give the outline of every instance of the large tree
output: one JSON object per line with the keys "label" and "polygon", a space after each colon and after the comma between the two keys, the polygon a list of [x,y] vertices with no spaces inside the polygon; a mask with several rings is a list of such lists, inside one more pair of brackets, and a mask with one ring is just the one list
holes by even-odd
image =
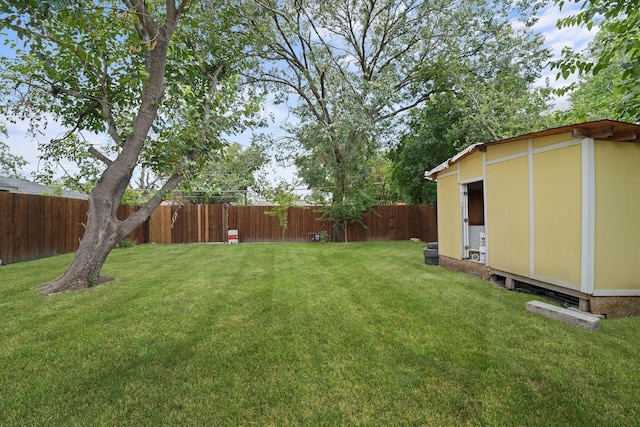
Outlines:
{"label": "large tree", "polygon": [[[511,1],[401,0],[368,1],[362,0],[255,0],[260,9],[247,21],[259,30],[267,46],[260,53],[264,61],[261,74],[255,77],[294,97],[296,106],[292,110],[298,120],[289,130],[294,145],[287,147],[292,154],[300,176],[312,188],[327,195],[330,203],[326,214],[335,221],[333,240],[343,239],[344,224],[357,218],[375,199],[364,187],[371,172],[370,161],[384,144],[397,138],[398,126],[406,112],[430,99],[434,92],[430,77],[447,67],[454,54],[469,56],[481,55],[483,43],[494,33],[490,29],[499,23],[510,20],[514,12]],[[457,51],[450,50],[455,41]]]}
{"label": "large tree", "polygon": [[[222,3],[194,0],[136,0],[83,2],[79,0],[23,1],[0,1],[3,25],[19,39],[13,44],[15,56],[7,59],[3,78],[11,80],[16,89],[16,95],[5,103],[5,112],[31,117],[36,125],[48,117],[52,117],[68,128],[68,132],[47,144],[45,154],[58,155],[66,149],[84,150],[103,163],[103,170],[90,194],[89,210],[82,240],[71,264],[63,275],[40,287],[43,295],[91,286],[102,281],[100,272],[108,255],[116,243],[143,223],[161,202],[165,192],[176,187],[187,173],[213,157],[224,146],[220,133],[241,129],[243,115],[252,113],[252,103],[241,104],[238,73],[243,64],[244,35],[232,34],[239,6],[233,2]],[[165,180],[159,192],[132,215],[122,221],[115,216],[136,167],[141,164],[150,167]],[[96,132],[107,133],[110,139],[109,152],[100,151],[82,136]]]}
{"label": "large tree", "polygon": [[[22,156],[11,153],[10,147],[4,142],[0,140],[0,176],[3,176],[13,178],[25,178],[22,172],[22,168],[28,163]],[[4,122],[0,122],[0,135],[6,137],[8,136],[7,129]],[[6,95],[9,89],[0,84],[0,98]]]}

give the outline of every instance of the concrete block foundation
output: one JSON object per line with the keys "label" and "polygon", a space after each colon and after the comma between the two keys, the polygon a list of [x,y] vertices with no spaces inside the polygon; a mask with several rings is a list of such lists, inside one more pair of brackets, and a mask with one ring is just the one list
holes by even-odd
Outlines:
{"label": "concrete block foundation", "polygon": [[592,296],[590,299],[590,309],[591,313],[604,315],[608,318],[616,318],[625,317],[640,316],[640,297],[634,296]]}
{"label": "concrete block foundation", "polygon": [[460,260],[440,255],[439,258],[439,265],[452,270],[457,271],[486,280],[488,280],[491,276],[491,268],[481,263],[469,260]]}

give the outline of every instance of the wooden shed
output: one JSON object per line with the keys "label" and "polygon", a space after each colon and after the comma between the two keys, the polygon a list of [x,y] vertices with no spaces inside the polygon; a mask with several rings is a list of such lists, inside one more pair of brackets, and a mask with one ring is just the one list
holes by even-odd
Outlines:
{"label": "wooden shed", "polygon": [[507,287],[512,289],[520,285],[549,292],[576,302],[581,310],[613,317],[640,315],[640,125],[602,120],[555,128],[493,142],[473,145],[425,174],[427,178],[437,181],[439,261],[443,266],[490,278],[504,279]]}

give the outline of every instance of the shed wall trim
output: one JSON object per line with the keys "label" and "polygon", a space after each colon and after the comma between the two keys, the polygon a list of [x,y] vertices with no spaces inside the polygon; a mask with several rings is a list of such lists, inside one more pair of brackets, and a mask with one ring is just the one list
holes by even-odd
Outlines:
{"label": "shed wall trim", "polygon": [[520,152],[522,153],[518,153],[498,158],[497,159],[487,160],[485,162],[486,165],[490,165],[503,162],[512,160],[527,156],[530,154],[527,152]]}
{"label": "shed wall trim", "polygon": [[581,258],[581,291],[592,295],[594,290],[595,262],[595,141],[591,138],[584,138],[582,141],[582,227]]}
{"label": "shed wall trim", "polygon": [[460,196],[460,233],[462,237],[461,242],[461,254],[460,258],[464,259],[469,257],[469,232],[467,224],[469,215],[468,214],[468,190],[466,184],[460,184],[460,180],[458,180]]}
{"label": "shed wall trim", "polygon": [[438,179],[443,178],[450,177],[448,176],[458,175],[458,171],[457,169],[455,170],[447,173],[441,174],[438,175]]}
{"label": "shed wall trim", "polygon": [[583,143],[583,140],[577,139],[567,141],[553,144],[538,148],[533,150],[533,154],[537,154],[564,148],[570,147],[575,145],[579,145]]}
{"label": "shed wall trim", "polygon": [[[474,177],[463,180],[459,180],[459,184],[469,184],[482,181],[484,180],[484,176],[477,176],[479,177]],[[484,168],[484,165],[483,166]]]}
{"label": "shed wall trim", "polygon": [[528,190],[529,204],[529,253],[530,257],[529,262],[529,275],[534,278],[535,272],[535,220],[534,222],[535,214],[534,185],[534,174],[533,151],[533,138],[528,138],[528,162],[529,186]]}
{"label": "shed wall trim", "polygon": [[482,183],[483,187],[483,212],[485,216],[484,220],[485,234],[485,265],[490,266],[490,243],[488,238],[489,234],[488,219],[488,206],[487,202],[488,198],[487,193],[486,172],[487,154],[484,150],[483,155],[482,173],[483,177]]}

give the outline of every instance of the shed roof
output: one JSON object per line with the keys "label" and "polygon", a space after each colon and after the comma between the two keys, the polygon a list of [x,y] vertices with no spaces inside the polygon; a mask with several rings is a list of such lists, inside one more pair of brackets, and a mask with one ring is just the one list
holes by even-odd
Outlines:
{"label": "shed roof", "polygon": [[452,165],[477,151],[483,151],[484,147],[490,145],[507,143],[532,138],[537,138],[571,132],[574,138],[590,138],[601,140],[623,142],[640,142],[640,125],[636,124],[610,120],[598,120],[548,129],[508,138],[485,143],[478,143],[470,146],[434,168],[425,172],[425,178],[430,179],[435,179],[440,172],[448,168]]}

